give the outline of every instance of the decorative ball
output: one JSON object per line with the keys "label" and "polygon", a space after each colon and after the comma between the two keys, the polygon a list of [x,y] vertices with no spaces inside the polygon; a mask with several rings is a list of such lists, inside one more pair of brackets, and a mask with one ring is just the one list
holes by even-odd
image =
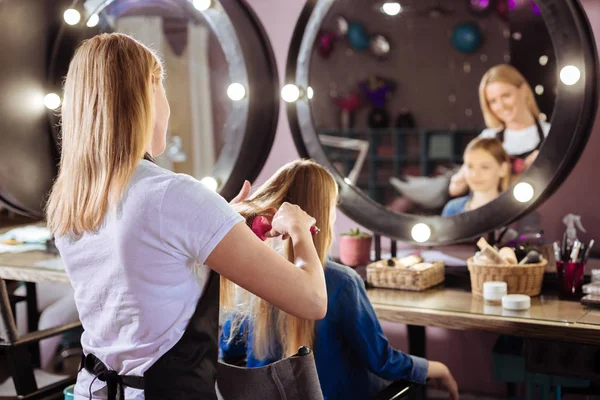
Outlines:
{"label": "decorative ball", "polygon": [[323,31],[318,34],[317,41],[317,46],[318,50],[322,57],[327,58],[331,53],[333,49],[336,36],[332,33],[327,31]]}
{"label": "decorative ball", "polygon": [[365,27],[359,23],[350,23],[348,27],[347,37],[350,44],[354,49],[359,51],[363,51],[369,48],[370,42],[370,38],[366,31]]}
{"label": "decorative ball", "polygon": [[451,41],[454,47],[459,51],[465,53],[473,53],[480,47],[482,40],[482,34],[476,23],[463,23],[454,28]]}
{"label": "decorative ball", "polygon": [[381,35],[374,35],[370,41],[370,49],[373,54],[378,57],[385,57],[389,53],[390,49],[390,45],[388,40],[385,36]]}

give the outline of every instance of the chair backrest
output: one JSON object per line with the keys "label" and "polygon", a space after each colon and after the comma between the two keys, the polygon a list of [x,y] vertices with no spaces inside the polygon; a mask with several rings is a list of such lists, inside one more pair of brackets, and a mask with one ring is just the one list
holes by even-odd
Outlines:
{"label": "chair backrest", "polygon": [[263,367],[255,368],[245,368],[219,362],[217,369],[217,393],[219,400],[323,400],[323,397],[312,351],[302,346],[297,354]]}

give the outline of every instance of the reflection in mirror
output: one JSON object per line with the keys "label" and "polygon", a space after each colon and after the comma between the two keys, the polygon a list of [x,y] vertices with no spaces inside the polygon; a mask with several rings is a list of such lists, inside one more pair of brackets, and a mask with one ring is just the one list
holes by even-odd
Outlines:
{"label": "reflection in mirror", "polygon": [[322,23],[311,55],[309,82],[314,94],[310,101],[313,122],[325,152],[338,171],[375,201],[395,212],[431,215],[451,215],[475,209],[492,201],[512,184],[534,161],[549,131],[556,94],[558,73],[553,45],[537,4],[532,0],[485,2],[410,0],[382,3],[339,0],[334,2]]}
{"label": "reflection in mirror", "polygon": [[[172,0],[133,1],[119,0],[104,3],[108,6],[98,9],[98,0],[88,0],[83,3],[85,22],[70,28],[82,30],[78,39],[82,40],[104,32],[117,32],[130,35],[155,50],[163,60],[167,78],[164,83],[171,111],[167,136],[167,146],[164,153],[156,159],[158,164],[175,172],[188,174],[200,179],[210,175],[224,143],[224,129],[233,99],[228,96],[229,70],[225,56],[217,38],[199,11]],[[65,22],[69,18],[75,17],[65,14]]]}

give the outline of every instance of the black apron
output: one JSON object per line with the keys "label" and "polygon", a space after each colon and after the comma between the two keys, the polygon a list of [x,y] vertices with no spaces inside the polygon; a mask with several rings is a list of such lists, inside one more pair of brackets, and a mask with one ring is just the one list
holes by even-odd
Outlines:
{"label": "black apron", "polygon": [[135,376],[120,376],[114,371],[110,371],[104,363],[91,354],[86,355],[82,361],[82,367],[98,379],[107,383],[108,400],[124,400],[124,385],[137,389],[143,389],[147,400],[217,400],[215,386],[218,352],[219,287],[220,283],[220,276],[211,269],[205,291],[200,299],[184,333],[181,339],[153,365],[146,371],[143,377]]}
{"label": "black apron", "polygon": [[[543,130],[537,118],[534,118],[538,134],[539,142],[537,146],[533,149],[527,152],[515,155],[509,155],[511,166],[512,173],[518,175],[524,171],[518,171],[518,168],[516,168],[516,160],[524,160],[528,156],[535,151],[540,149],[542,145],[545,138]],[[501,128],[503,129],[496,133],[496,139],[497,139],[504,144],[504,140],[505,128]]]}

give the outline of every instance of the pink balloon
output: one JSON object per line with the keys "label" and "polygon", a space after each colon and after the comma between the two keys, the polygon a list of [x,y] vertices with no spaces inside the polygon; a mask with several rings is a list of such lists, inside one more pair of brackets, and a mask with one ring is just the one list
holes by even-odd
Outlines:
{"label": "pink balloon", "polygon": [[336,37],[336,35],[330,32],[326,31],[321,31],[317,37],[317,46],[318,50],[322,57],[326,58],[330,55],[333,49],[334,44]]}

